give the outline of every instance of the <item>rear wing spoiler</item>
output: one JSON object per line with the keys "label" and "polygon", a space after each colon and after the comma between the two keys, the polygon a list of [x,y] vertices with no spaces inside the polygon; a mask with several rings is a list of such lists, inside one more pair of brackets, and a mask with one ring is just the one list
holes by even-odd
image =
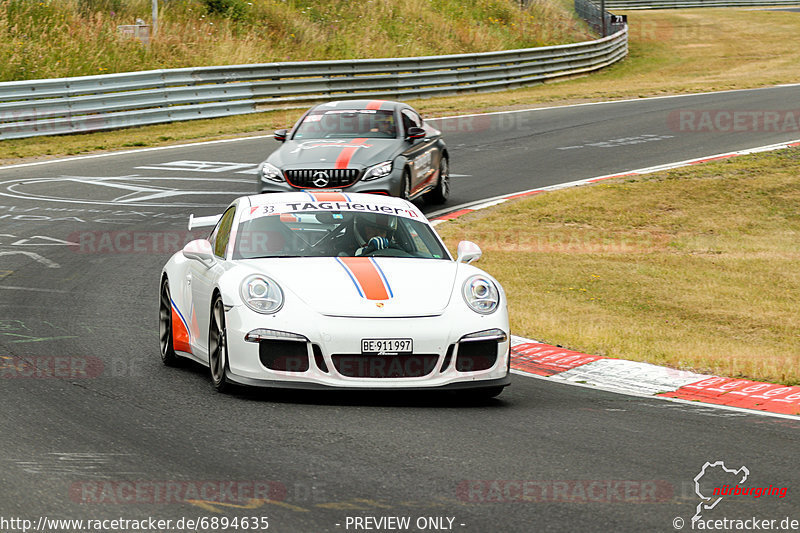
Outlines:
{"label": "rear wing spoiler", "polygon": [[221,214],[209,216],[200,217],[196,217],[192,214],[190,214],[188,226],[188,230],[192,230],[196,228],[207,227],[212,227],[216,225],[222,216]]}

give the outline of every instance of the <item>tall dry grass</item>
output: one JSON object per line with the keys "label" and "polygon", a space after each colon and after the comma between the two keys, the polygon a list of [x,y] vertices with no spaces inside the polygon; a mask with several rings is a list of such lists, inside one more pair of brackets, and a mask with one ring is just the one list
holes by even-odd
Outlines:
{"label": "tall dry grass", "polygon": [[590,38],[583,24],[554,0],[539,0],[527,11],[521,11],[513,0],[370,0],[359,2],[340,0],[162,0],[160,4],[159,31],[148,47],[118,34],[117,25],[133,23],[138,17],[149,23],[151,0],[6,0],[0,3],[0,53],[5,60],[0,63],[0,80],[21,80],[112,73],[160,68],[287,61],[428,55],[487,51],[573,42]]}

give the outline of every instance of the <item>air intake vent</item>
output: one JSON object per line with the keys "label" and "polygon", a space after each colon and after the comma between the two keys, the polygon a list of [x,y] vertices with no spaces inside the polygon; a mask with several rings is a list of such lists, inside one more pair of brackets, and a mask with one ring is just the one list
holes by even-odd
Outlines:
{"label": "air intake vent", "polygon": [[309,360],[307,348],[307,343],[295,341],[273,340],[259,340],[259,355],[261,363],[267,368],[271,370],[291,372],[306,372],[309,368]]}
{"label": "air intake vent", "polygon": [[312,347],[315,363],[318,369],[327,374],[329,371],[324,359],[321,349],[318,344],[313,344]]}
{"label": "air intake vent", "polygon": [[495,339],[482,341],[460,342],[456,359],[456,370],[463,372],[486,370],[490,368],[495,364],[497,359],[498,343]]}
{"label": "air intake vent", "polygon": [[435,354],[394,355],[384,356],[353,354],[334,354],[332,357],[335,368],[341,374],[348,377],[371,378],[402,378],[421,377],[432,373],[436,366],[439,356]]}
{"label": "air intake vent", "polygon": [[447,370],[451,362],[452,357],[455,346],[456,345],[452,344],[447,349],[446,355],[441,367],[440,372],[443,372]]}

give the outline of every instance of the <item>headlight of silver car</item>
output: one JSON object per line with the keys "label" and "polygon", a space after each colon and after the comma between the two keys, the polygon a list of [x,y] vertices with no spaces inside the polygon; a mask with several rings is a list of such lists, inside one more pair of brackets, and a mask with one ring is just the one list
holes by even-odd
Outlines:
{"label": "headlight of silver car", "polygon": [[384,177],[388,175],[392,172],[393,165],[392,161],[386,161],[368,168],[363,176],[362,181],[368,181]]}
{"label": "headlight of silver car", "polygon": [[484,276],[476,275],[467,279],[464,284],[462,292],[465,301],[470,308],[477,313],[484,314],[491,314],[496,310],[499,304],[499,291],[493,282]]}
{"label": "headlight of silver car", "polygon": [[242,282],[241,289],[241,295],[244,302],[249,308],[259,313],[266,314],[273,314],[280,310],[283,304],[284,299],[282,291],[279,285],[269,277],[261,275],[251,275]]}
{"label": "headlight of silver car", "polygon": [[263,181],[284,182],[283,172],[275,166],[265,161],[257,167],[257,172],[261,180]]}

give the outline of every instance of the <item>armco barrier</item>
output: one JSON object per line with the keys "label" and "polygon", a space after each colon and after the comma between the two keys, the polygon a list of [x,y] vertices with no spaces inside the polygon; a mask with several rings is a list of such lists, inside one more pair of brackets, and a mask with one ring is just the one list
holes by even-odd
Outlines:
{"label": "armco barrier", "polygon": [[769,7],[792,6],[800,6],[800,0],[606,0],[605,5],[606,9],[627,10],[660,9],[706,8],[725,7]]}
{"label": "armco barrier", "polygon": [[555,46],[482,53],[421,57],[276,63],[160,70],[69,78],[0,83],[0,139],[97,131],[125,127],[244,114],[318,100],[369,97],[404,99],[513,88],[557,78],[581,74],[602,68],[624,58],[627,53],[627,31],[626,27],[612,35],[595,41]]}

